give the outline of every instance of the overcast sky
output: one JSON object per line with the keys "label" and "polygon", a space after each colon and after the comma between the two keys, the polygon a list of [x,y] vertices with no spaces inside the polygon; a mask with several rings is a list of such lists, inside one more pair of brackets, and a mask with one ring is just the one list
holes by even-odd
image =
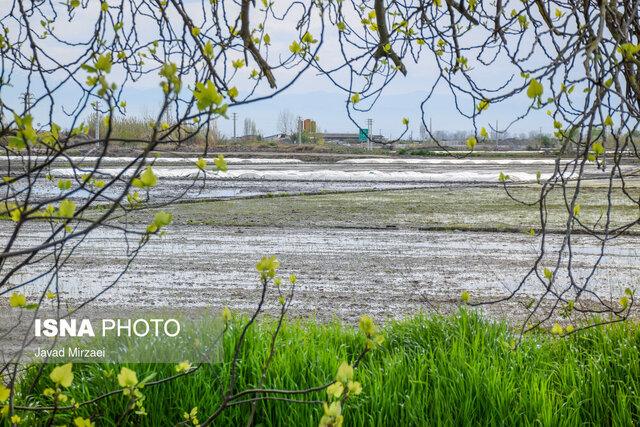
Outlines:
{"label": "overcast sky", "polygon": [[[272,99],[228,110],[230,117],[232,112],[238,112],[238,134],[242,134],[243,120],[247,117],[252,118],[263,136],[277,133],[277,120],[279,112],[286,110],[294,115],[315,120],[320,130],[331,132],[356,132],[358,127],[348,119],[345,106],[348,96],[333,85],[326,76],[319,75],[313,70],[309,70],[297,82],[284,93]],[[408,73],[406,77],[400,74],[387,86],[371,112],[353,114],[358,124],[364,127],[368,118],[373,119],[374,133],[382,132],[385,137],[397,137],[403,130],[402,120],[406,117],[410,122],[408,134],[418,137],[422,116],[420,105],[437,76],[437,69],[429,54],[418,65],[406,60]],[[437,88],[429,104],[425,107],[424,118],[427,124],[433,123],[433,130],[473,130],[473,123],[459,116],[454,107],[454,99],[443,84]],[[157,74],[143,79],[127,88],[123,98],[127,103],[127,115],[132,116],[152,115],[158,108],[162,99]],[[498,122],[501,129],[517,115],[523,113],[531,102],[524,93],[505,103],[494,105],[481,116],[478,126],[494,125]],[[98,2],[91,3],[88,9],[79,11],[73,25],[58,25],[59,35],[80,41],[86,34],[98,13]],[[298,37],[290,21],[274,21],[268,26],[274,50],[287,51],[289,43]],[[536,131],[550,132],[552,123],[546,115],[540,112],[531,115],[510,128],[510,133],[515,134]],[[511,75],[506,63],[498,61],[487,74],[486,69],[474,76],[478,82],[490,86],[497,86]],[[73,109],[77,101],[77,94],[71,90],[57,92],[53,118],[64,126],[70,121],[62,112],[62,105],[68,111]],[[20,94],[26,90],[26,74],[19,72],[13,76],[12,87],[2,87],[2,100],[7,104],[15,105]],[[343,59],[338,53],[336,31],[327,31],[325,42],[319,55],[326,64],[339,64]],[[42,45],[47,46],[51,55],[73,57],[74,51],[45,40]],[[36,123],[47,121],[48,105],[42,104],[33,110]],[[218,128],[227,135],[234,133],[232,120],[218,119]],[[295,71],[282,70],[275,73],[280,85],[293,77]],[[190,2],[190,12],[195,23],[199,18],[199,1]],[[43,93],[42,85],[35,83],[30,90],[38,97]],[[12,1],[1,1],[0,14],[5,15]],[[469,111],[473,111],[474,106],[471,100],[462,100],[462,107]],[[239,79],[237,84],[241,94],[249,88]],[[309,30],[317,33],[321,30],[315,21]],[[144,21],[140,20],[139,29],[144,33]],[[82,32],[83,23],[87,28]]]}

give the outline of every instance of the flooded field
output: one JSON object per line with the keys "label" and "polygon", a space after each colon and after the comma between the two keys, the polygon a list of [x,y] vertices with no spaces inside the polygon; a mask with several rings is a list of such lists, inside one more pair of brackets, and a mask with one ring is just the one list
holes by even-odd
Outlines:
{"label": "flooded field", "polygon": [[[291,194],[303,192],[372,190],[429,187],[442,184],[457,185],[498,184],[498,177],[501,172],[509,175],[513,183],[535,183],[539,172],[542,179],[551,175],[555,167],[554,159],[469,159],[431,158],[422,159],[390,158],[367,158],[339,160],[331,163],[304,162],[297,159],[252,159],[228,158],[229,171],[225,173],[211,172],[199,172],[195,165],[196,158],[159,158],[154,160],[154,171],[160,180],[160,185],[149,192],[149,198],[157,203],[175,199],[208,199],[242,197],[282,193]],[[73,189],[78,187],[82,175],[96,166],[96,159],[91,157],[71,159],[78,165],[75,170],[60,162],[54,164],[46,171],[56,179],[71,179]],[[120,172],[124,166],[133,161],[133,158],[112,158],[100,163],[95,176],[107,180]],[[55,182],[47,181],[44,174],[32,183],[31,192],[34,200],[58,195],[59,191]],[[122,186],[117,184],[105,191],[100,201],[105,204],[120,191]],[[607,174],[597,170],[594,164],[590,164],[585,172],[588,178],[604,178]],[[88,193],[81,189],[71,193],[71,198],[77,200],[87,197]],[[20,159],[13,159],[12,166],[14,172],[19,170]],[[572,171],[573,165],[563,161],[562,167]],[[0,162],[0,174],[4,173],[7,164]],[[631,171],[638,166],[630,165],[624,169]],[[123,176],[131,176],[132,172],[128,170]],[[208,164],[214,165],[210,158]]]}
{"label": "flooded field", "polygon": [[[518,285],[535,261],[539,239],[515,233],[449,232],[425,232],[413,230],[367,230],[260,227],[229,227],[177,226],[170,228],[165,237],[153,240],[138,256],[131,268],[115,287],[104,293],[94,307],[120,305],[144,307],[167,306],[221,308],[227,306],[247,311],[256,306],[259,297],[255,262],[265,255],[276,255],[282,263],[280,269],[283,275],[296,274],[299,280],[292,313],[303,316],[316,315],[324,321],[334,316],[351,320],[364,313],[374,314],[379,318],[397,318],[420,309],[449,311],[458,303],[461,292],[467,290],[475,301],[503,296]],[[102,230],[92,234],[75,253],[58,277],[62,299],[74,305],[107,289],[122,270],[127,260],[125,243],[118,232]],[[623,237],[611,244],[607,251],[608,255],[594,280],[593,289],[612,298],[621,295],[626,287],[637,288],[640,275],[639,250],[636,237]],[[592,239],[580,237],[575,241],[574,264],[578,278],[586,277],[600,250]],[[542,291],[542,287],[531,282],[530,290],[517,300],[521,301]],[[18,278],[25,282],[45,270],[41,266]],[[267,302],[274,312],[278,306],[275,292]],[[488,309],[498,315],[508,308],[505,304]],[[41,236],[35,230],[32,235],[34,244]],[[8,224],[2,223],[0,227],[4,236]],[[37,287],[29,287],[34,297]]]}
{"label": "flooded field", "polygon": [[[147,307],[178,306],[188,309],[202,307],[250,310],[258,303],[256,263],[262,256],[277,255],[283,275],[295,274],[299,278],[292,314],[328,320],[335,316],[351,320],[366,312],[380,318],[399,318],[420,309],[446,312],[456,308],[462,291],[468,291],[474,301],[486,301],[504,296],[517,287],[535,263],[541,239],[521,233],[538,225],[538,207],[526,207],[511,200],[496,181],[501,170],[515,178],[511,194],[522,200],[535,200],[540,190],[534,175],[551,173],[554,166],[551,160],[360,159],[318,164],[295,161],[264,161],[230,160],[230,173],[209,176],[186,194],[187,202],[164,208],[175,216],[164,237],[154,239],[142,250],[124,276],[111,287],[125,267],[137,236],[126,242],[121,230],[97,229],[78,245],[57,278],[60,295],[70,309],[98,295],[92,310],[114,306]],[[611,242],[591,286],[602,296],[616,301],[626,287],[637,288],[640,269],[638,235],[631,234]],[[161,201],[181,192],[197,175],[182,163],[165,161],[154,168],[162,184],[153,190]],[[586,223],[598,221],[608,191],[604,181],[588,180],[581,196],[581,219]],[[601,249],[598,239],[584,235],[574,237],[573,263],[577,280],[587,276]],[[514,320],[528,313],[521,303],[544,289],[532,280],[525,282],[526,291],[509,303],[486,307],[487,312],[499,317],[508,311]],[[36,281],[20,291],[35,298],[47,282],[45,261],[14,277],[14,282]],[[563,194],[549,194],[550,231],[561,231],[567,215]],[[637,207],[613,191],[615,225],[637,220]],[[47,232],[32,223],[21,233],[17,248],[41,243]],[[155,214],[152,208],[127,216],[129,226],[143,230]],[[0,221],[0,243],[4,243],[13,228],[13,222]],[[557,248],[563,236],[551,234],[548,249]],[[268,296],[267,306],[274,313],[278,306],[275,293]],[[202,197],[227,199],[207,202],[188,202]],[[336,194],[294,195],[324,191],[340,191]],[[60,166],[55,173],[62,177],[70,169]],[[592,178],[607,176],[594,169],[589,171]],[[551,264],[553,258],[545,258],[540,265]],[[639,187],[639,183],[630,179],[629,185]]]}

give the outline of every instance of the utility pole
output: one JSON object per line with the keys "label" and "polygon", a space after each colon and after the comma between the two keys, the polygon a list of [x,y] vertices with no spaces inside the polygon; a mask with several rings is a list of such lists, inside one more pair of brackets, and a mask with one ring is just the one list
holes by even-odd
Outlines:
{"label": "utility pole", "polygon": [[302,120],[300,116],[298,116],[298,145],[301,145],[302,123]]}
{"label": "utility pole", "polygon": [[372,129],[373,119],[369,118],[370,119],[367,119],[368,132],[367,137],[368,135],[367,142],[367,147],[369,151],[373,151],[373,138]]}
{"label": "utility pole", "polygon": [[236,129],[237,115],[238,117],[237,113],[234,112],[232,115],[233,121],[233,138],[234,142],[236,141],[237,137],[236,133]]}
{"label": "utility pole", "polygon": [[34,97],[32,93],[28,92],[25,92],[20,95],[21,101],[25,108],[24,109],[26,115],[30,110],[34,101]]}
{"label": "utility pole", "polygon": [[217,141],[217,119],[213,119],[213,146],[216,147]]}
{"label": "utility pole", "polygon": [[94,115],[95,135],[95,139],[97,144],[99,145],[100,133],[100,101],[95,101],[92,105],[94,108]]}
{"label": "utility pole", "polygon": [[170,125],[172,124],[173,120],[172,121],[173,116],[172,112],[172,105],[170,104],[168,104],[165,113],[165,122]]}
{"label": "utility pole", "polygon": [[543,147],[542,146],[542,127],[539,127],[539,142],[540,148],[545,148]]}

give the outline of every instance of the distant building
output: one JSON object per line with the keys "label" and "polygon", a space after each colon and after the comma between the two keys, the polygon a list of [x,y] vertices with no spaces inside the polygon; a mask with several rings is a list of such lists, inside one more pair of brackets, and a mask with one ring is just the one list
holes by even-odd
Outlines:
{"label": "distant building", "polygon": [[[319,135],[328,143],[334,142],[332,143],[355,144],[362,143],[364,142],[359,140],[359,133],[323,133]],[[373,135],[372,138],[373,142],[383,143],[388,140],[382,135]]]}
{"label": "distant building", "polygon": [[289,141],[290,139],[290,135],[285,133],[279,133],[277,134],[276,134],[264,137],[264,141],[270,142]]}
{"label": "distant building", "polygon": [[496,141],[491,141],[488,145],[497,150],[528,150],[537,149],[539,145],[537,141],[532,140],[528,139],[523,139],[507,138],[503,140],[499,140],[496,145]]}

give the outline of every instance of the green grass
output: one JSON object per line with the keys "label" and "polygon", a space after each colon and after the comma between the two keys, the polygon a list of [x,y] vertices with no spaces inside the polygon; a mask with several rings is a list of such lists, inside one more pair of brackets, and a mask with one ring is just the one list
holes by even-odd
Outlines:
{"label": "green grass", "polygon": [[[363,384],[363,394],[349,400],[344,410],[345,425],[549,425],[631,425],[640,423],[640,331],[637,324],[631,323],[584,331],[565,339],[552,338],[546,332],[527,335],[517,351],[509,350],[502,342],[512,340],[512,333],[504,323],[488,323],[475,314],[462,313],[448,318],[420,314],[401,322],[389,322],[384,329],[386,340],[383,347],[366,356],[356,373],[356,379]],[[303,388],[331,381],[342,359],[351,361],[363,344],[363,339],[354,328],[336,322],[328,324],[295,321],[286,324],[279,337],[277,351],[264,386],[287,389]],[[216,407],[220,399],[209,367],[161,386],[145,388],[147,418],[129,418],[136,425],[173,425],[181,421],[182,413],[197,405],[201,420]],[[238,389],[249,387],[258,381],[262,362],[266,356],[273,322],[263,321],[249,333],[239,365]],[[269,402],[258,405],[256,424],[269,426],[294,425],[317,425],[323,410],[316,406]],[[75,379],[68,393],[79,401],[117,387],[114,373],[104,381],[103,369],[117,371],[120,367],[109,365],[74,365]],[[82,407],[78,413],[86,417],[93,415],[97,425],[113,425],[125,408],[125,396],[118,395],[105,399],[89,409]],[[246,422],[250,406],[243,405],[226,410],[217,425],[241,425]],[[142,379],[148,372],[157,371],[159,379],[173,374],[173,365],[129,365]],[[215,367],[225,382],[232,348],[239,331],[236,326],[225,344],[225,365]],[[51,383],[46,376],[35,389],[40,392]],[[44,402],[38,396],[27,399],[30,406]],[[326,394],[319,392],[307,398],[324,399]],[[60,416],[56,424],[69,421]],[[26,379],[33,378],[33,371],[28,371]]]}

